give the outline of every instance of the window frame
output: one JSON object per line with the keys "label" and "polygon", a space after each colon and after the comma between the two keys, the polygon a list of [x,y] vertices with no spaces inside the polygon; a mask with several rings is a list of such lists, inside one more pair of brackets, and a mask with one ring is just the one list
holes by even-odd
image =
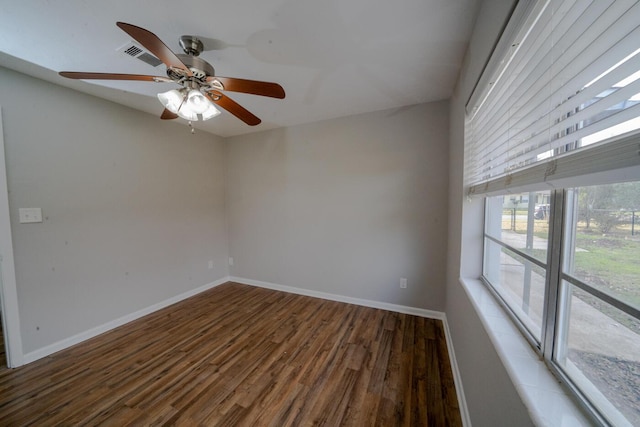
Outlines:
{"label": "window frame", "polygon": [[[593,287],[563,270],[568,269],[565,242],[575,238],[574,217],[576,199],[572,192],[575,187],[550,190],[549,227],[546,265],[534,257],[488,234],[487,229],[489,195],[484,197],[482,239],[483,237],[482,270],[480,279],[548,368],[575,397],[581,407],[600,425],[611,425],[609,419],[590,400],[583,391],[556,360],[563,332],[561,316],[566,316],[570,314],[562,302],[567,300],[569,288],[561,286],[563,281],[622,311],[627,314],[640,320],[640,310],[630,305],[614,296]],[[544,269],[546,273],[541,331],[541,337],[539,342],[506,299],[499,292],[485,275],[486,244],[487,240],[494,242]]]}
{"label": "window frame", "polygon": [[[546,264],[531,255],[500,240],[488,234],[487,229],[487,217],[488,207],[487,198],[485,196],[483,210],[483,236],[482,271],[480,279],[501,306],[508,314],[518,329],[533,348],[539,356],[543,356],[543,345],[546,334],[545,327],[548,310],[546,301],[547,285],[549,278],[549,247],[547,250],[547,257]],[[487,239],[516,254],[522,257],[526,260],[544,269],[547,273],[545,279],[545,293],[542,317],[541,333],[540,342],[534,334],[533,334],[504,297],[491,283],[485,275],[486,243]],[[550,223],[549,238],[551,235],[551,225]],[[553,190],[550,194],[553,195]]]}

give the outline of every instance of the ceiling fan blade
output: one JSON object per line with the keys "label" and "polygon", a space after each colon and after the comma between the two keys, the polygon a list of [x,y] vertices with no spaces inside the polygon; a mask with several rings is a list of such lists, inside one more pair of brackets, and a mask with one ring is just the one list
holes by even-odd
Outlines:
{"label": "ceiling fan blade", "polygon": [[210,91],[205,94],[212,102],[226,110],[250,126],[254,126],[260,124],[261,120],[236,102],[217,91]]}
{"label": "ceiling fan blade", "polygon": [[285,98],[285,93],[283,88],[279,84],[275,83],[250,80],[225,77],[213,76],[207,78],[208,83],[217,79],[222,85],[224,89],[228,91],[245,93],[282,99]]}
{"label": "ceiling fan blade", "polygon": [[107,73],[81,72],[75,72],[63,71],[58,74],[71,79],[91,79],[114,80],[148,81],[157,82],[172,82],[172,80],[165,77],[145,75],[129,74]]}
{"label": "ceiling fan blade", "polygon": [[175,53],[168,48],[155,34],[143,28],[123,22],[117,22],[117,26],[127,33],[157,57],[168,67],[176,68],[185,71],[188,76],[192,76],[192,73],[186,65],[177,57]]}
{"label": "ceiling fan blade", "polygon": [[178,118],[178,115],[172,112],[165,108],[160,117],[163,120],[169,120]]}

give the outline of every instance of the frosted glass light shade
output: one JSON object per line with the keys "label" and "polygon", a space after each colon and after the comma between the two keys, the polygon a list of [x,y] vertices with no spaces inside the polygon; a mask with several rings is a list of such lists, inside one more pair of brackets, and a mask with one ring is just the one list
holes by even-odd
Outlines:
{"label": "frosted glass light shade", "polygon": [[179,117],[189,121],[198,121],[198,115],[194,112],[184,106],[177,112],[177,113]]}
{"label": "frosted glass light shade", "polygon": [[207,120],[217,116],[220,112],[211,101],[204,96],[200,91],[193,89],[186,95],[184,90],[180,91],[175,89],[163,93],[159,93],[157,97],[165,108],[182,118],[189,121]]}
{"label": "frosted glass light shade", "polygon": [[215,106],[212,102],[208,101],[208,106],[206,110],[202,113],[202,121],[207,120],[217,116],[221,113]]}
{"label": "frosted glass light shade", "polygon": [[203,114],[207,109],[210,103],[206,97],[199,91],[194,89],[189,92],[186,105],[189,109],[197,114]]}
{"label": "frosted glass light shade", "polygon": [[180,107],[183,102],[184,96],[179,91],[174,89],[163,93],[158,93],[157,97],[165,108],[172,112],[177,114]]}

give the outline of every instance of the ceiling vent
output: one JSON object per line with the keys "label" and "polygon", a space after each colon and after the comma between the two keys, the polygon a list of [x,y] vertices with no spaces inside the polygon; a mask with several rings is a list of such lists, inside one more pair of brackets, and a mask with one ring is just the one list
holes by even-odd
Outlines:
{"label": "ceiling vent", "polygon": [[115,50],[124,55],[132,57],[140,60],[153,67],[157,67],[158,65],[162,64],[162,61],[150,53],[140,45],[134,42],[129,42]]}

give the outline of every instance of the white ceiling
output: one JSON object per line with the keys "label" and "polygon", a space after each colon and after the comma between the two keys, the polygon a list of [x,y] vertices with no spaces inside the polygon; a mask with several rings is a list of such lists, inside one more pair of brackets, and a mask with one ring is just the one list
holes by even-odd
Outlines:
{"label": "white ceiling", "polygon": [[[172,83],[76,81],[58,77],[57,71],[106,72],[165,75],[165,66],[154,67],[115,51],[133,39],[115,25],[118,20],[145,28],[159,36],[167,46],[179,53],[178,38],[185,33],[204,38],[205,50],[200,56],[215,67],[216,75],[277,82],[287,91],[284,100],[227,92],[229,96],[263,120],[260,125],[251,128],[227,112],[207,122],[198,122],[196,128],[222,136],[228,136],[379,110],[445,99],[451,96],[475,17],[477,0],[197,0],[177,2],[168,0],[125,1],[55,0],[0,0],[0,65],[159,116],[163,108],[154,94],[177,87]],[[176,124],[185,125],[183,119],[175,119]]]}

